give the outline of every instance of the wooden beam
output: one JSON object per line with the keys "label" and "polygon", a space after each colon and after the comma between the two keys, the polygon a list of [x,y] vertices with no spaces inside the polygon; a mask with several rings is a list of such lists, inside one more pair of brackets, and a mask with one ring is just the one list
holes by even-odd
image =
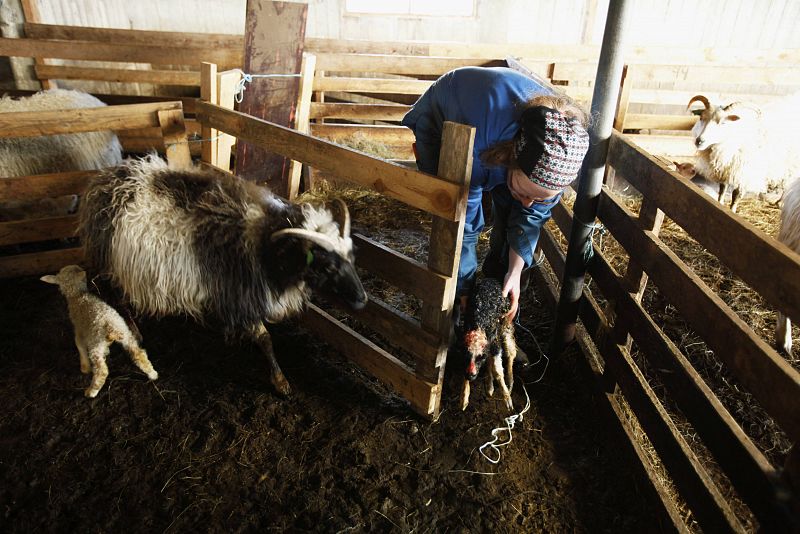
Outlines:
{"label": "wooden beam", "polygon": [[226,68],[241,66],[241,54],[233,50],[208,48],[168,48],[158,45],[131,45],[119,43],[101,43],[90,41],[73,41],[30,39],[0,38],[0,55],[16,57],[32,57],[134,63],[148,63],[160,65],[198,65],[203,61],[213,62]]}
{"label": "wooden beam", "polygon": [[81,264],[84,260],[84,248],[69,248],[49,251],[0,257],[0,278],[12,278],[58,272],[64,265],[73,264]]}
{"label": "wooden beam", "polygon": [[159,126],[157,111],[181,110],[181,102],[165,102],[163,103],[137,104],[52,111],[28,112],[17,112],[0,114],[0,138],[35,136],[109,130],[120,130],[153,127]]}
{"label": "wooden beam", "polygon": [[77,228],[77,216],[56,217],[44,219],[30,219],[0,223],[0,246],[60,239],[74,236]]}
{"label": "wooden beam", "polygon": [[[201,79],[201,86],[200,97],[203,101],[218,105],[217,65],[209,62],[202,62],[200,75]],[[217,166],[217,144],[214,140],[218,135],[218,131],[204,124],[201,127],[201,139],[203,139],[201,151],[201,158],[203,162]]]}
{"label": "wooden beam", "polygon": [[37,77],[43,80],[63,79],[68,80],[87,80],[126,83],[150,83],[162,85],[191,86],[200,86],[200,76],[199,72],[184,71],[137,69],[118,69],[48,65],[36,65],[35,70]]}
{"label": "wooden beam", "polygon": [[346,140],[357,134],[363,135],[371,141],[382,144],[391,145],[406,145],[410,147],[415,140],[413,132],[409,128],[402,126],[374,125],[346,124],[327,124],[312,124],[310,127],[311,134],[315,136],[336,141]]}
{"label": "wooden beam", "polygon": [[318,74],[315,78],[313,86],[313,91],[334,91],[401,94],[422,95],[434,81],[420,80],[411,80],[376,78],[338,77],[322,76]]}
{"label": "wooden beam", "polygon": [[433,57],[428,56],[424,57],[409,55],[317,53],[318,68],[323,71],[338,72],[366,72],[413,75],[433,75],[438,76],[457,68],[468,66],[505,66],[504,61],[500,59],[481,60],[474,58]]}
{"label": "wooden beam", "polygon": [[90,179],[97,175],[99,171],[74,171],[72,172],[47,174],[17,177],[0,177],[0,202],[8,200],[30,201],[42,198],[48,198],[82,193]]}
{"label": "wooden beam", "polygon": [[162,110],[157,112],[159,122],[162,132],[163,143],[165,147],[166,157],[169,167],[173,169],[185,169],[191,167],[192,163],[182,111],[180,110]]}
{"label": "wooden beam", "polygon": [[394,104],[368,104],[346,103],[322,103],[312,102],[310,108],[309,119],[330,118],[372,120],[384,120],[399,121],[412,107],[408,105]]}
{"label": "wooden beam", "polygon": [[455,185],[433,176],[370,157],[356,151],[319,139],[234,111],[225,109],[202,102],[197,103],[198,120],[239,138],[258,144],[286,157],[301,161],[341,179],[362,185],[432,214],[452,220],[456,219],[456,210],[460,189]]}
{"label": "wooden beam", "polygon": [[[316,68],[316,56],[308,53],[303,53],[302,58],[300,74],[301,74],[296,109],[296,114],[294,118],[294,128],[298,131],[304,133],[309,133],[309,120],[312,96],[312,87],[314,75]],[[300,181],[303,167],[302,163],[292,159],[290,166],[287,189],[287,199],[292,200],[298,195],[300,187]]]}

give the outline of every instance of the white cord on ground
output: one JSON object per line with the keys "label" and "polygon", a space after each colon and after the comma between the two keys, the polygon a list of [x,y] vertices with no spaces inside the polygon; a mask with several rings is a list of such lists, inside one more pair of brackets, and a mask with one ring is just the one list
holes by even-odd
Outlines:
{"label": "white cord on ground", "polygon": [[[522,386],[526,396],[526,404],[522,411],[518,414],[509,416],[504,419],[506,426],[495,428],[492,432],[493,440],[484,444],[478,449],[481,455],[488,461],[493,464],[499,464],[501,457],[501,453],[500,448],[512,443],[512,431],[517,421],[521,421],[524,414],[530,409],[530,399],[524,384]],[[484,449],[489,448],[496,453],[496,459],[489,457]],[[507,440],[497,443],[501,438],[501,432],[508,432]]]}
{"label": "white cord on ground", "polygon": [[254,78],[289,78],[300,77],[301,75],[296,73],[284,74],[254,74],[246,73],[240,69],[236,69],[242,74],[242,77],[237,84],[235,96],[236,103],[241,103],[243,99],[243,94],[245,90],[245,85],[252,82]]}

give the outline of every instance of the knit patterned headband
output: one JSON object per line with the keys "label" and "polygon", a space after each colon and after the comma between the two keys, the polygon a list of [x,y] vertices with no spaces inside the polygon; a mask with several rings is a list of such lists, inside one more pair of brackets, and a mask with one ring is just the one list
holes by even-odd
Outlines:
{"label": "knit patterned headband", "polygon": [[521,169],[533,183],[550,190],[562,190],[576,179],[589,145],[589,135],[576,119],[567,118],[555,109],[539,106],[526,109],[520,119],[520,127],[514,139],[514,156]]}

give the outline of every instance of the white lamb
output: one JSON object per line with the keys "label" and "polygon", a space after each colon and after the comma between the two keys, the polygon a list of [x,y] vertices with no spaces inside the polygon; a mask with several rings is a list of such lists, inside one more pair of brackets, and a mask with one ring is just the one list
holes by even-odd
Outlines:
{"label": "white lamb", "polygon": [[[786,189],[781,210],[781,223],[778,240],[800,255],[800,180],[796,180]],[[785,314],[778,312],[775,336],[777,346],[785,351],[787,355],[792,355],[792,342],[791,321]]]}
{"label": "white lamb", "polygon": [[800,151],[796,146],[794,129],[800,120],[800,93],[771,103],[761,108],[748,104],[736,102],[724,106],[712,105],[704,95],[693,96],[687,107],[696,102],[702,103],[705,109],[697,110],[701,117],[692,130],[698,152],[695,166],[698,174],[719,184],[718,200],[722,203],[727,187],[733,187],[731,209],[735,212],[741,197],[748,191],[765,193],[772,188],[782,190],[798,177],[800,170]]}
{"label": "white lamb", "polygon": [[144,349],[143,350],[119,313],[95,295],[88,292],[85,273],[78,265],[69,265],[62,268],[57,275],[46,275],[41,277],[42,281],[58,285],[62,294],[66,297],[70,316],[75,332],[75,342],[79,351],[81,372],[87,374],[91,371],[93,375],[91,385],[84,391],[87,397],[94,398],[105,383],[108,373],[106,361],[110,345],[115,341],[120,343],[130,355],[135,365],[147,375],[150,380],[158,379],[158,374],[153,368]]}
{"label": "white lamb", "polygon": [[[111,131],[91,132],[34,137],[0,138],[0,178],[4,178],[73,171],[84,171],[119,165],[122,161],[122,147],[115,133]],[[34,94],[28,97],[16,99],[6,96],[0,99],[0,113],[47,111],[100,107],[107,105],[94,96],[79,91],[56,89]],[[7,201],[0,204],[0,221],[27,218],[49,217],[67,214],[75,209],[78,197],[72,196],[49,198],[34,202]]]}

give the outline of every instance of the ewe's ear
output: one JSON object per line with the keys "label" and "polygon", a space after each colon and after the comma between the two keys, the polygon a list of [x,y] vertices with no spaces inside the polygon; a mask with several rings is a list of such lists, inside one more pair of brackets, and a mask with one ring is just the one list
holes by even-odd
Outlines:
{"label": "ewe's ear", "polygon": [[58,283],[57,278],[53,275],[45,275],[40,278],[40,280],[45,282],[48,283],[57,285]]}

